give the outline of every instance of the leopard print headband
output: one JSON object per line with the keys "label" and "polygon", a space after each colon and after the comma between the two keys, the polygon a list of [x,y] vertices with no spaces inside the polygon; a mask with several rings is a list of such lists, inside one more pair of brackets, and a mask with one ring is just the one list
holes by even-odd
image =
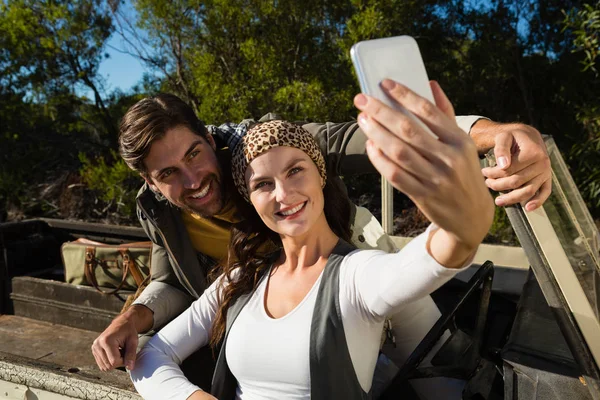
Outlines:
{"label": "leopard print headband", "polygon": [[310,133],[301,127],[285,121],[275,120],[255,125],[249,130],[236,147],[233,153],[231,165],[233,178],[236,186],[239,192],[246,201],[250,202],[245,180],[245,175],[248,165],[257,157],[263,153],[275,147],[282,146],[287,146],[299,149],[305,152],[313,161],[316,165],[323,180],[323,188],[326,181],[326,168],[324,158],[316,142]]}

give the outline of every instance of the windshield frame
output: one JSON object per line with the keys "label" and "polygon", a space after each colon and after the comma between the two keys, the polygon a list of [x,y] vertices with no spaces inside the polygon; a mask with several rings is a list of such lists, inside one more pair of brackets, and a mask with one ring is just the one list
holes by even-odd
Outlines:
{"label": "windshield frame", "polygon": [[[600,321],[580,281],[581,277],[577,276],[563,245],[546,211],[548,200],[544,206],[530,212],[526,211],[519,204],[505,208],[512,226],[530,263],[532,269],[548,304],[551,308],[574,358],[581,368],[588,387],[594,398],[600,398]],[[545,137],[545,141],[551,160],[553,171],[553,196],[560,196],[559,201],[569,203],[568,207],[576,209],[578,213],[568,212],[571,222],[585,224],[585,230],[596,240],[598,232],[555,143],[551,137]],[[491,151],[486,157],[489,166],[496,165]],[[597,261],[598,255],[593,253],[592,258]],[[565,191],[570,192],[569,196],[564,195]],[[583,232],[580,226],[577,232]]]}

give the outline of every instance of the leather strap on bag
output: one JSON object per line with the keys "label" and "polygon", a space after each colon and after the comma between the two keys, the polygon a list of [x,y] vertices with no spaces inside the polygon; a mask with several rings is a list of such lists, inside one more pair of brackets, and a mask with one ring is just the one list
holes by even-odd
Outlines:
{"label": "leather strap on bag", "polygon": [[[131,257],[130,253],[127,249],[121,248],[123,249],[119,249],[122,256],[123,260],[124,271],[127,271],[131,274],[136,283],[139,288],[144,280],[144,278],[139,268],[135,262]],[[124,272],[124,276],[126,277],[125,272]]]}
{"label": "leather strap on bag", "polygon": [[[107,295],[111,295],[117,293],[123,287],[130,272],[130,266],[136,263],[131,262],[131,258],[127,249],[121,249],[120,251],[123,257],[123,270],[122,279],[119,285],[113,290],[109,291],[105,291],[100,288],[97,282],[95,274],[96,261],[95,254],[95,247],[86,247],[84,273],[89,283],[99,292]],[[137,274],[142,277],[136,265],[135,268]],[[133,275],[135,280],[137,281],[134,274]]]}

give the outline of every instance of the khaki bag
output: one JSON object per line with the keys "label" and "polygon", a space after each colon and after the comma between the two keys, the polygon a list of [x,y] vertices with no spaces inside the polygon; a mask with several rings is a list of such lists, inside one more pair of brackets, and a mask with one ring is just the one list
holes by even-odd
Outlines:
{"label": "khaki bag", "polygon": [[[105,294],[114,294],[122,290],[136,290],[150,275],[150,270],[152,243],[148,242],[125,243],[118,245],[111,245],[93,241],[88,239],[80,238],[75,241],[64,243],[61,247],[61,252],[65,273],[65,281],[72,284],[93,286],[98,291]],[[115,288],[112,290],[104,290],[101,288]]]}

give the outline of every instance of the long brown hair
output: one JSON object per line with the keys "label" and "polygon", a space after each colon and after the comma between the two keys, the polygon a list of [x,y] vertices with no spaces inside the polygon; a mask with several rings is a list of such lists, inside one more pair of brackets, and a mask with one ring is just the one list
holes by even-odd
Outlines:
{"label": "long brown hair", "polygon": [[[282,243],[279,234],[268,228],[261,219],[253,206],[245,201],[237,195],[234,201],[243,220],[232,227],[228,260],[224,267],[213,274],[223,273],[224,278],[218,286],[217,291],[220,306],[216,313],[212,328],[210,344],[215,349],[221,342],[225,336],[227,311],[239,297],[254,290],[263,274],[273,263],[278,257],[281,251]],[[350,220],[352,205],[340,179],[332,177],[328,174],[327,183],[323,189],[324,199],[324,213],[329,226],[336,235],[349,242],[352,234]],[[264,251],[271,248],[273,251]]]}

